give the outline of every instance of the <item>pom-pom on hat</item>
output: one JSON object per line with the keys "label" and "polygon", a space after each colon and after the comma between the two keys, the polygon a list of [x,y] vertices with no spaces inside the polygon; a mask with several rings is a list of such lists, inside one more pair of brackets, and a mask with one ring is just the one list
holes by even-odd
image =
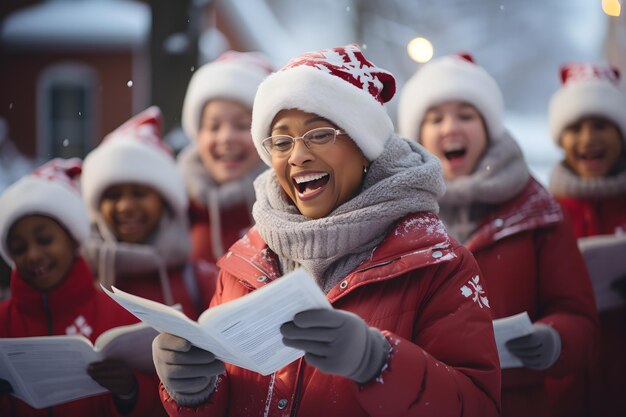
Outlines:
{"label": "pom-pom on hat", "polygon": [[613,122],[620,130],[622,139],[626,141],[626,97],[618,87],[620,74],[618,70],[610,66],[605,66],[586,64],[569,64],[561,67],[560,72],[562,86],[551,98],[549,106],[549,114],[551,134],[555,144],[560,145],[560,137],[564,129],[581,118],[589,116],[598,116],[606,118]]}
{"label": "pom-pom on hat", "polygon": [[281,69],[264,80],[259,87],[254,103],[251,131],[254,143],[260,156],[266,164],[271,165],[271,158],[262,148],[262,141],[270,135],[271,123],[278,112],[285,109],[298,109],[305,112],[316,114],[329,120],[348,133],[369,161],[374,161],[382,152],[385,144],[393,132],[393,125],[383,105],[391,99],[395,92],[395,79],[391,73],[376,66],[365,58],[357,45],[352,45],[306,53],[292,59]]}
{"label": "pom-pom on hat", "polygon": [[182,117],[182,126],[185,133],[191,140],[195,140],[199,130],[203,109],[210,100],[221,98],[236,101],[252,109],[255,95],[259,84],[273,71],[273,66],[267,57],[259,52],[247,52],[227,51],[212,62],[204,65],[195,71],[189,83],[183,104]]}
{"label": "pom-pom on hat", "polygon": [[407,82],[402,90],[399,102],[398,111],[399,133],[403,136],[413,140],[419,140],[420,128],[427,111],[431,107],[449,101],[462,101],[472,105],[481,113],[486,125],[490,139],[496,140],[504,133],[503,118],[504,104],[501,91],[494,78],[485,70],[474,62],[473,58],[468,53],[460,53],[435,59],[421,67]]}
{"label": "pom-pom on hat", "polygon": [[84,161],[81,185],[83,196],[92,220],[96,220],[101,198],[106,189],[113,185],[123,183],[135,183],[152,187],[161,195],[177,217],[184,218],[188,204],[182,177],[177,167],[171,150],[161,139],[162,116],[159,107],[153,106],[136,115],[105,137],[100,145],[88,154]]}
{"label": "pom-pom on hat", "polygon": [[78,183],[78,178],[81,172],[81,161],[77,158],[71,159],[54,159],[36,169],[33,173],[22,178],[6,189],[0,198],[0,255],[12,266],[13,262],[9,255],[7,240],[9,231],[16,221],[27,215],[42,215],[52,218],[68,231],[79,244],[83,244],[89,236],[89,223],[87,211],[81,198]]}

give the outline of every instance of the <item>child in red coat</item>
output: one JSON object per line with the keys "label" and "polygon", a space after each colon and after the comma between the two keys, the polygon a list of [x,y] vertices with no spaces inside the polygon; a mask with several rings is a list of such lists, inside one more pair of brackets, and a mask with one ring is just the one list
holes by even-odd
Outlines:
{"label": "child in red coat", "polygon": [[182,127],[192,143],[178,156],[178,163],[183,174],[186,189],[191,201],[189,212],[191,224],[192,258],[214,262],[226,252],[231,245],[244,235],[253,223],[251,212],[255,197],[252,182],[266,168],[260,160],[254,147],[250,131],[253,102],[258,85],[271,71],[271,64],[261,53],[251,52],[245,53],[228,51],[214,61],[201,67],[194,73],[187,90],[182,111]]}
{"label": "child in red coat", "polygon": [[469,249],[477,259],[490,295],[492,317],[498,319],[527,311],[534,329],[530,335],[507,341],[506,349],[521,361],[521,366],[502,370],[502,416],[549,416],[550,412],[544,381],[550,376],[574,375],[590,361],[597,318],[590,282],[574,236],[557,202],[529,173],[520,148],[503,125],[504,106],[501,91],[495,80],[467,54],[442,57],[425,64],[405,85],[399,104],[399,127],[402,134],[419,142],[441,160],[447,187],[446,192],[439,200],[439,213],[448,231]]}
{"label": "child in red coat", "polygon": [[[570,217],[577,237],[586,238],[599,235],[616,236],[616,241],[626,230],[626,97],[618,88],[619,72],[608,66],[596,66],[585,64],[574,64],[561,67],[562,87],[553,95],[550,105],[550,124],[552,137],[555,143],[563,149],[566,158],[555,167],[550,178],[550,190]],[[594,282],[601,326],[600,351],[589,382],[592,390],[592,396],[589,414],[601,416],[626,416],[626,399],[623,395],[622,387],[626,386],[626,307],[619,288],[626,283],[626,268],[623,268],[621,279],[616,278],[611,286],[602,287],[600,280]],[[576,383],[569,381],[554,381],[552,389],[561,415],[572,415],[574,411],[563,407],[573,403],[562,400],[562,396],[584,383],[580,380]],[[596,275],[597,271],[591,270],[591,276]]]}
{"label": "child in red coat", "polygon": [[190,244],[187,217],[188,202],[181,175],[170,151],[160,138],[161,112],[157,107],[151,107],[132,118],[105,138],[101,144],[85,158],[81,185],[92,223],[92,235],[87,247],[88,259],[97,271],[98,280],[106,287],[113,285],[125,291],[170,305],[180,304],[185,314],[195,319],[206,307],[214,291],[216,275],[214,265],[205,261],[189,262]]}
{"label": "child in red coat", "polygon": [[[54,160],[35,171],[33,175],[25,177],[6,190],[0,199],[0,255],[13,266],[11,282],[12,297],[0,305],[0,337],[5,338],[82,334],[94,342],[101,333],[112,328],[137,322],[134,318],[94,286],[92,273],[78,251],[89,235],[87,214],[74,181],[80,170],[80,160]],[[117,416],[121,415],[144,416],[160,415],[164,413],[157,396],[155,374],[132,370],[131,365],[119,360],[106,360],[90,364],[87,373],[99,384],[108,389],[110,393],[88,397],[42,409],[35,409],[19,399],[6,394],[12,390],[5,380],[5,393],[0,395],[0,416],[36,416],[62,415]]]}

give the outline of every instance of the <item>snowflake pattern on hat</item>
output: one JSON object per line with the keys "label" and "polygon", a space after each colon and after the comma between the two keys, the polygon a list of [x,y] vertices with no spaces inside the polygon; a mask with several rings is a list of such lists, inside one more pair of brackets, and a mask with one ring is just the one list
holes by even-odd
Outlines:
{"label": "snowflake pattern on hat", "polygon": [[51,181],[56,181],[65,184],[77,192],[79,192],[79,188],[78,179],[82,171],[82,161],[78,158],[64,159],[58,158],[52,160],[36,169],[33,173],[34,176]]}
{"label": "snowflake pattern on hat", "polygon": [[618,70],[611,66],[604,66],[587,64],[581,63],[583,64],[570,64],[562,66],[560,70],[561,80],[563,84],[574,82],[591,80],[596,79],[602,79],[607,80],[617,85],[620,78],[620,74]]}
{"label": "snowflake pattern on hat", "polygon": [[381,104],[387,102],[394,96],[396,88],[394,78],[392,74],[374,65],[364,57],[357,45],[353,44],[348,46],[306,53],[291,60],[280,70],[283,71],[303,65],[310,66],[336,76],[369,93]]}

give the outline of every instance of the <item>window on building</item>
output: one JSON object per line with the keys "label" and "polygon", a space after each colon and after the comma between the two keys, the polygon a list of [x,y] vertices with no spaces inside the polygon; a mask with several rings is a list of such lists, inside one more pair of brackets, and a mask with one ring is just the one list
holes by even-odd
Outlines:
{"label": "window on building", "polygon": [[41,160],[47,160],[58,157],[66,158],[77,157],[83,158],[94,146],[93,139],[95,135],[96,124],[95,99],[94,94],[96,83],[95,71],[86,65],[72,63],[55,65],[45,70],[40,77],[38,92],[38,155]]}

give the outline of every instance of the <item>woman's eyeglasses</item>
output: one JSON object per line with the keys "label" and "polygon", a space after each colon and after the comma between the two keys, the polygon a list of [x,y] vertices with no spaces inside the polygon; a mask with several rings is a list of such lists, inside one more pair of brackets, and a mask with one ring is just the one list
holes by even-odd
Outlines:
{"label": "woman's eyeglasses", "polygon": [[310,130],[300,137],[294,137],[287,135],[274,135],[263,140],[262,145],[264,149],[270,156],[279,158],[288,156],[294,148],[296,140],[302,140],[307,148],[315,151],[335,142],[337,135],[345,134],[344,130],[335,129],[331,127],[323,127]]}

